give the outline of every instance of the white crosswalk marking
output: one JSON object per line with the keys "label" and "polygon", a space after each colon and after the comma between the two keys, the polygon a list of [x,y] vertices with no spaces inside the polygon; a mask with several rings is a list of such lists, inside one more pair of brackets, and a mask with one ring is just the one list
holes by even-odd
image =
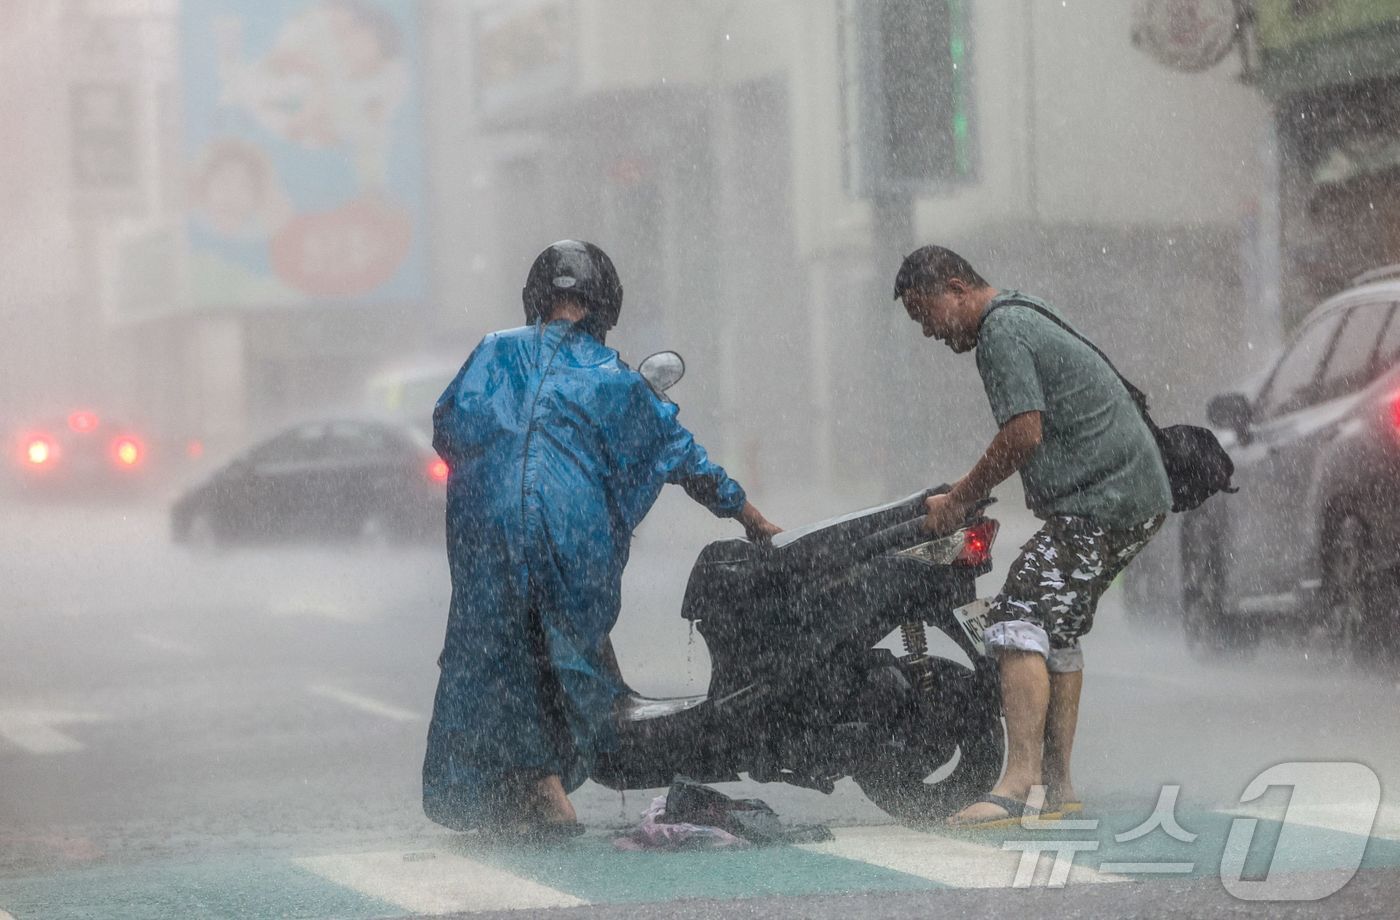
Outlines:
{"label": "white crosswalk marking", "polygon": [[[915,831],[899,826],[832,828],[836,839],[823,843],[802,845],[805,850],[869,863],[957,888],[1009,888],[1016,879],[1022,856],[1020,851],[1004,851],[1000,847]],[[1123,877],[1100,873],[1091,868],[1077,865],[1070,870],[1069,884],[1129,881]],[[1037,884],[1044,882],[1054,860],[1053,850],[1041,856]]]}
{"label": "white crosswalk marking", "polygon": [[1380,837],[1393,840],[1400,840],[1400,807],[1392,804],[1382,804],[1376,817],[1375,824],[1371,834],[1372,837]]}
{"label": "white crosswalk marking", "polygon": [[395,721],[410,722],[424,721],[426,717],[419,713],[392,705],[361,694],[328,685],[309,685],[308,690],[313,694],[324,697],[365,712]]}
{"label": "white crosswalk marking", "polygon": [[72,752],[82,750],[85,746],[74,738],[58,730],[55,726],[74,723],[87,723],[103,721],[104,717],[99,714],[44,710],[0,710],[0,738],[31,753],[47,755]]}
{"label": "white crosswalk marking", "polygon": [[463,857],[436,851],[418,854],[410,862],[401,851],[302,858],[294,861],[301,867],[331,881],[415,913],[434,914],[496,910],[521,910],[584,905],[588,903],[568,894],[513,874]]}
{"label": "white crosswalk marking", "polygon": [[[1291,805],[1286,809],[1287,823],[1304,825],[1353,834],[1374,818],[1374,826],[1368,836],[1392,840],[1400,840],[1400,806],[1383,804],[1378,808],[1366,802],[1339,802],[1305,806]],[[1280,807],[1258,806],[1246,806],[1228,810],[1227,814],[1283,822],[1286,810]]]}

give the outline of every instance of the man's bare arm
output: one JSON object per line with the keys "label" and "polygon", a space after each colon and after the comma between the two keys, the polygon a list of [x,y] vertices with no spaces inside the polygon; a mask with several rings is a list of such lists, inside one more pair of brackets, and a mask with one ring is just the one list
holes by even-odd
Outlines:
{"label": "man's bare arm", "polygon": [[949,494],[950,500],[955,504],[966,507],[988,496],[993,489],[1023,467],[1042,442],[1042,415],[1038,410],[1014,416],[1002,427],[971,471],[957,482]]}
{"label": "man's bare arm", "polygon": [[1042,415],[1038,410],[1014,416],[1002,427],[971,471],[956,483],[949,493],[929,497],[925,502],[927,513],[923,526],[928,533],[941,534],[950,532],[960,526],[969,508],[978,501],[988,496],[992,489],[1023,467],[1043,440]]}

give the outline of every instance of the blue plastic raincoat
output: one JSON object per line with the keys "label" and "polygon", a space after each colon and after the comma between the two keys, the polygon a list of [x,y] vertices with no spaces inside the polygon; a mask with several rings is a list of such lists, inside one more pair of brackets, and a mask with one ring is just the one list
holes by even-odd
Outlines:
{"label": "blue plastic raincoat", "polygon": [[425,813],[439,823],[462,831],[481,824],[504,775],[518,771],[558,773],[570,791],[588,777],[595,754],[612,749],[611,708],[620,689],[603,664],[604,645],[619,612],[621,578],[633,532],[667,482],[679,484],[719,516],[735,516],[746,501],[743,491],[677,421],[677,406],[662,399],[615,352],[566,320],[487,335],[443,394],[434,411],[434,447],[449,466],[447,527],[452,599],[423,773]]}

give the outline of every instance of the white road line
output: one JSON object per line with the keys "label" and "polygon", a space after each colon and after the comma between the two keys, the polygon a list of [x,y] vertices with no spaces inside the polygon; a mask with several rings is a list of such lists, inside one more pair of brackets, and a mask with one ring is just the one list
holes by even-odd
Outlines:
{"label": "white road line", "polygon": [[88,723],[104,721],[104,717],[98,714],[40,710],[0,710],[0,738],[33,754],[48,755],[78,751],[85,747],[82,743],[58,730],[55,726],[72,723]]}
{"label": "white road line", "polygon": [[396,721],[407,722],[425,721],[426,717],[420,713],[398,707],[361,694],[328,685],[319,684],[308,686],[308,691],[313,694],[327,698],[362,711]]}
{"label": "white road line", "polygon": [[[957,888],[1005,888],[1013,886],[1022,857],[1022,852],[965,840],[918,832],[899,826],[832,828],[835,840],[823,843],[801,845],[805,850],[872,864]],[[1089,867],[1076,865],[1070,871],[1069,884],[1125,882],[1129,879],[1099,872]],[[1050,871],[1054,856],[1053,850],[1041,856],[1035,884],[1043,884]]]}
{"label": "white road line", "polygon": [[383,852],[304,858],[293,860],[297,865],[323,878],[415,913],[426,914],[581,906],[587,902],[566,893],[499,869],[456,855],[435,851],[431,859],[406,860],[403,852]]}
{"label": "white road line", "polygon": [[269,603],[268,612],[276,616],[305,616],[318,617],[343,622],[355,623],[364,622],[367,617],[353,611],[350,607],[331,598],[310,596],[303,596],[276,600]]}
{"label": "white road line", "polygon": [[137,633],[132,637],[139,642],[159,651],[172,653],[188,657],[202,657],[204,653],[201,647],[166,636],[150,633]]}

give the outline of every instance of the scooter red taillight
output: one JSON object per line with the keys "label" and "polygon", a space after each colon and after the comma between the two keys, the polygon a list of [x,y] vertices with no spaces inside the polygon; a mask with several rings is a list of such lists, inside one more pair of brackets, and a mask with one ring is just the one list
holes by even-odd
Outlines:
{"label": "scooter red taillight", "polygon": [[999,529],[999,523],[995,520],[985,517],[963,530],[964,544],[962,549],[953,561],[953,565],[973,567],[982,565],[990,561],[992,548]]}

